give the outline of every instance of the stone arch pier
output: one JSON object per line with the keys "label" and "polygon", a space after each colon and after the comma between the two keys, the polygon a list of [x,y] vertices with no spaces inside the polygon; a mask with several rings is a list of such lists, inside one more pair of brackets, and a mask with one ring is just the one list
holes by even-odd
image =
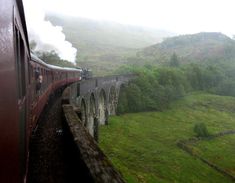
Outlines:
{"label": "stone arch pier", "polygon": [[85,126],[91,135],[98,141],[98,131],[99,125],[108,125],[108,115],[116,115],[116,109],[118,102],[118,98],[120,90],[120,86],[127,83],[132,79],[136,77],[135,75],[120,75],[116,76],[98,77],[86,80],[70,85],[66,92],[67,101],[74,106],[74,110],[78,113],[83,125]]}

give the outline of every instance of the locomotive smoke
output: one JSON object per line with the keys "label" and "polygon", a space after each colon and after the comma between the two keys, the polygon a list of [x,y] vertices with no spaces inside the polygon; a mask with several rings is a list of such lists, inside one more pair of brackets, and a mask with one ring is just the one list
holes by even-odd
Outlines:
{"label": "locomotive smoke", "polygon": [[73,47],[71,43],[65,40],[65,36],[63,32],[62,33],[63,28],[59,26],[55,26],[49,21],[45,20],[45,12],[42,6],[38,0],[25,0],[23,1],[24,3],[25,13],[27,25],[29,36],[29,41],[34,41],[36,42],[36,46],[35,51],[40,51],[49,52],[54,50],[59,56],[62,59],[75,63],[76,53],[77,55],[77,49]]}

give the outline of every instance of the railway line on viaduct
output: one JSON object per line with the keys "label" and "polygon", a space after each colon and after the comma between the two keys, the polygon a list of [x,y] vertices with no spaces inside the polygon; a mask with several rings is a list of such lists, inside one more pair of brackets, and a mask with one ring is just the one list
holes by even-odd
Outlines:
{"label": "railway line on viaduct", "polygon": [[39,183],[46,182],[50,183],[81,182],[95,182],[106,183],[115,182],[119,183],[124,182],[121,175],[112,165],[112,164],[98,146],[99,125],[108,125],[108,115],[116,115],[116,109],[121,88],[125,85],[132,79],[136,77],[135,75],[119,75],[117,76],[97,77],[74,83],[65,88],[61,88],[48,103],[38,123],[38,125],[31,139],[30,148],[28,179],[28,183]]}

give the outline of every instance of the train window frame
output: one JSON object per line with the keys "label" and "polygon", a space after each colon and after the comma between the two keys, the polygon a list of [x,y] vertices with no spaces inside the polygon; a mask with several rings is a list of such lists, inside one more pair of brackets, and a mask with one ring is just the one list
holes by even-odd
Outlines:
{"label": "train window frame", "polygon": [[17,93],[18,97],[18,100],[22,101],[25,98],[27,89],[26,88],[26,75],[25,77],[26,66],[25,57],[26,59],[25,46],[24,41],[20,31],[19,27],[17,23],[17,20],[15,20],[14,25],[14,41],[15,45],[14,49],[16,50],[14,51],[15,57],[15,64],[16,72],[17,80],[16,78],[18,91]]}

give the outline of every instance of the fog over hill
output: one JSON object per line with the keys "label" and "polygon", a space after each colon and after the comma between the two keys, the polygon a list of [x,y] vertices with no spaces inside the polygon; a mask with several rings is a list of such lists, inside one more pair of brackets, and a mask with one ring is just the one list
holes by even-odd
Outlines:
{"label": "fog over hill", "polygon": [[168,64],[171,57],[175,52],[178,57],[181,64],[196,63],[211,63],[226,62],[235,60],[235,41],[227,36],[218,32],[203,32],[195,34],[175,36],[176,34],[162,30],[150,29],[148,28],[121,24],[112,22],[92,20],[87,18],[63,16],[54,14],[50,14],[45,17],[55,25],[62,26],[67,40],[71,42],[74,47],[78,49],[77,56],[77,62],[79,66],[93,68],[94,73],[99,75],[110,74],[120,66],[129,64],[140,65],[151,64],[155,65],[164,64]]}
{"label": "fog over hill", "polygon": [[[51,21],[53,25],[57,25],[63,27],[63,31],[66,35],[66,39],[72,43],[74,47],[78,49],[77,56],[78,64],[83,67],[90,67],[94,70],[107,71],[112,70],[120,66],[120,64],[124,63],[127,56],[135,56],[137,49],[141,49],[148,46],[161,42],[164,38],[176,35],[176,34],[167,31],[148,28],[138,26],[126,25],[118,23],[105,21],[99,21],[85,18],[77,17],[64,16],[53,14],[48,14],[46,18]],[[109,64],[109,68],[106,67],[107,63]]]}
{"label": "fog over hill", "polygon": [[102,46],[104,45],[116,47],[133,48],[140,48],[148,46],[159,42],[163,40],[163,38],[176,35],[176,34],[167,31],[150,28],[143,27],[139,26],[127,25],[113,22],[103,21],[94,20],[85,18],[77,17],[62,16],[60,15],[50,14],[46,16],[53,24],[62,26],[65,33],[67,37],[72,43],[78,47],[83,47],[78,44],[83,42],[87,43],[97,44]]}

